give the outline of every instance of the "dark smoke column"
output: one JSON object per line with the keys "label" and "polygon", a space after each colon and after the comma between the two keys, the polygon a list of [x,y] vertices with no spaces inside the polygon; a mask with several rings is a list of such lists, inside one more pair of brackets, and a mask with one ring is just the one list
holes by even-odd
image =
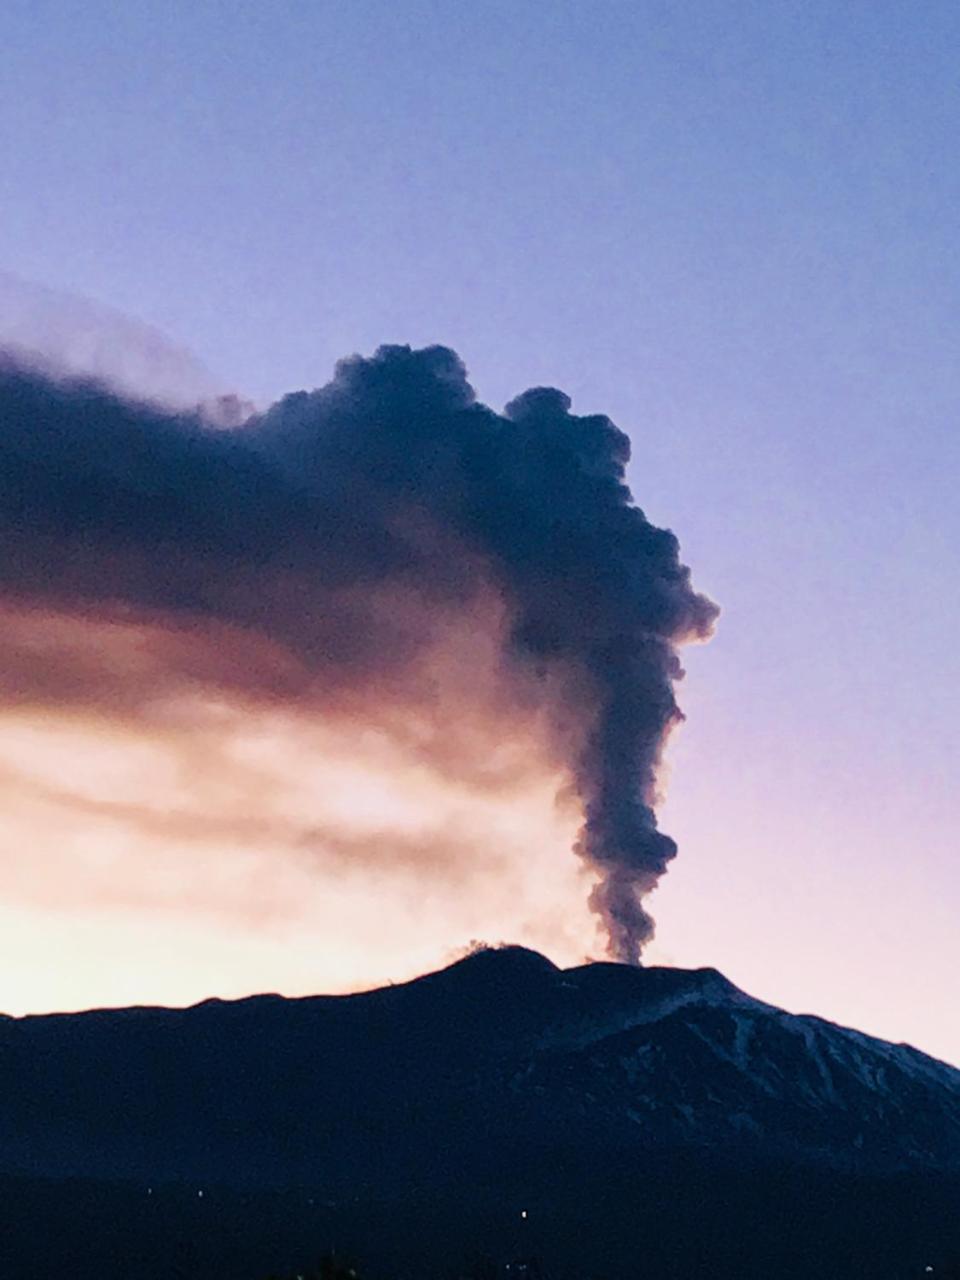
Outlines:
{"label": "dark smoke column", "polygon": [[[477,403],[458,355],[445,348],[382,347],[372,359],[354,357],[339,364],[335,380],[321,391],[279,402],[263,426],[291,445],[302,475],[306,442],[307,466],[340,490],[366,494],[364,509],[380,522],[414,508],[445,537],[452,535],[479,560],[509,606],[512,628],[502,661],[537,684],[555,731],[555,749],[583,805],[584,819],[576,850],[600,877],[590,899],[609,937],[608,952],[619,961],[635,964],[654,927],[640,900],[653,889],[677,849],[672,839],[657,830],[654,806],[657,767],[667,734],[683,718],[674,697],[674,684],[683,674],[675,647],[710,635],[718,607],[693,590],[674,535],[647,522],[624,480],[631,442],[606,416],[573,416],[568,396],[552,388],[533,388],[510,402],[502,416]],[[436,570],[415,564],[403,571],[428,593]]]}
{"label": "dark smoke column", "polygon": [[689,571],[680,561],[676,536],[649,523],[633,501],[623,473],[630,456],[630,441],[604,416],[571,416],[569,398],[553,389],[533,389],[511,403],[505,412],[518,431],[517,447],[537,456],[536,476],[527,492],[525,545],[509,561],[515,596],[522,606],[514,643],[532,657],[560,662],[569,672],[568,715],[582,717],[582,734],[572,770],[585,815],[576,850],[600,875],[590,901],[607,931],[609,955],[622,962],[636,964],[654,924],[640,901],[655,887],[677,849],[674,840],[658,830],[654,810],[657,768],[669,730],[683,718],[674,696],[674,683],[684,675],[675,646],[710,636],[719,609],[691,588]]}

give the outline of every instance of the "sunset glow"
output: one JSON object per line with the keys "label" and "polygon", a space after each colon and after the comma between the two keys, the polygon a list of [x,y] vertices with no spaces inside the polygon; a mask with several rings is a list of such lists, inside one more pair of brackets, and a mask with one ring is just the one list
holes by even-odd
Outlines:
{"label": "sunset glow", "polygon": [[[445,958],[473,938],[519,937],[575,963],[595,941],[578,863],[572,856],[559,868],[557,851],[570,848],[578,820],[560,801],[561,780],[545,761],[537,765],[535,740],[486,742],[485,779],[459,784],[393,735],[389,718],[329,723],[303,709],[244,704],[227,696],[213,703],[204,689],[159,700],[146,713],[126,714],[125,681],[153,676],[150,653],[163,652],[165,638],[144,625],[104,626],[75,617],[64,621],[70,650],[56,645],[57,618],[24,614],[5,634],[20,650],[51,650],[63,674],[71,653],[77,670],[98,683],[110,673],[112,693],[98,708],[61,706],[8,708],[0,717],[0,883],[6,911],[5,944],[24,958],[0,998],[7,1013],[77,1007],[135,999],[178,1003],[257,990],[267,971],[273,984],[298,992],[351,988],[414,973]],[[79,964],[70,940],[92,935],[98,940]],[[55,965],[42,960],[52,927],[57,938]]]}

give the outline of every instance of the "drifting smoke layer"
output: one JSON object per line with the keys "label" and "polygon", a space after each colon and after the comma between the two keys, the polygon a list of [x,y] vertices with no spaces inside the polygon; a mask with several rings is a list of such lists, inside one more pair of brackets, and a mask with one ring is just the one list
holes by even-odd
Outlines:
{"label": "drifting smoke layer", "polygon": [[126,395],[178,408],[204,403],[217,407],[223,390],[194,356],[170,342],[153,327],[85,298],[46,288],[0,270],[0,349],[18,353],[32,365],[57,375],[92,377]]}
{"label": "drifting smoke layer", "polygon": [[[21,643],[0,680],[0,699],[40,705],[109,702],[116,713],[145,715],[183,695],[225,696],[315,709],[333,721],[369,705],[442,768],[484,773],[468,720],[479,705],[499,725],[536,722],[545,752],[564,774],[584,816],[576,850],[598,877],[591,901],[608,934],[610,955],[634,963],[653,926],[640,901],[656,884],[677,846],[655,826],[655,775],[665,737],[681,716],[674,697],[679,643],[708,637],[718,610],[692,588],[673,533],[653,527],[633,504],[624,480],[629,441],[605,416],[576,417],[562,392],[538,387],[510,402],[502,416],[477,403],[458,356],[443,348],[384,347],[372,358],[343,360],[328,387],[295,393],[233,431],[213,430],[197,416],[173,416],[118,400],[92,384],[57,383],[9,364],[0,370],[0,584],[9,608],[92,620],[123,635],[137,619],[161,624],[171,639],[160,660],[133,646],[113,661],[122,674],[108,684],[89,662],[66,663],[52,626],[45,647]],[[487,644],[474,689],[453,706],[438,705],[450,681],[439,673],[471,653],[471,643]]]}

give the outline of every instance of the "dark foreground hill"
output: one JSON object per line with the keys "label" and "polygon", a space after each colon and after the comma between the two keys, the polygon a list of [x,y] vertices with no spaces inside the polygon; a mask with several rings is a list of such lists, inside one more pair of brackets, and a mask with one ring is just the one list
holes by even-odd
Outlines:
{"label": "dark foreground hill", "polygon": [[355,996],[208,1002],[189,1010],[136,1009],[0,1020],[0,1276],[122,1276],[130,1280],[176,1275],[242,1280],[301,1265],[330,1244],[361,1253],[372,1275],[454,1275],[478,1259],[533,1255],[556,1277],[928,1276],[960,1260],[960,1073],[917,1052],[753,1001],[712,970],[635,969],[603,964],[562,971],[534,953],[514,948],[483,953],[413,983]]}

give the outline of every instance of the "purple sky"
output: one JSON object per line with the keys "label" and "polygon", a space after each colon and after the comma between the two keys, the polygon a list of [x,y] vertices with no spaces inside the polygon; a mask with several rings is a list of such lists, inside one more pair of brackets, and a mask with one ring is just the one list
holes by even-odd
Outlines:
{"label": "purple sky", "polygon": [[[634,438],[633,490],[651,519],[676,529],[698,585],[724,608],[716,640],[687,654],[686,725],[672,750],[664,822],[682,851],[653,904],[660,930],[651,960],[714,964],[758,996],[855,1024],[960,1062],[958,819],[958,476],[958,86],[960,12],[954,4],[889,2],[505,3],[290,3],[7,0],[0,64],[0,268],[137,316],[196,353],[218,383],[263,403],[287,390],[326,382],[337,357],[387,341],[449,344],[462,353],[480,397],[496,407],[532,383],[563,386],[579,412],[606,412]],[[276,934],[204,932],[193,961],[197,989],[164,982],[166,935],[117,921],[114,935],[57,907],[29,918],[8,898],[0,1008],[14,1009],[145,995],[171,999],[258,986],[309,987],[331,981],[306,930],[295,946]],[[55,937],[69,948],[83,991],[45,958]],[[133,987],[120,990],[109,976],[132,951]],[[439,960],[426,948],[400,950],[399,968]]]}

